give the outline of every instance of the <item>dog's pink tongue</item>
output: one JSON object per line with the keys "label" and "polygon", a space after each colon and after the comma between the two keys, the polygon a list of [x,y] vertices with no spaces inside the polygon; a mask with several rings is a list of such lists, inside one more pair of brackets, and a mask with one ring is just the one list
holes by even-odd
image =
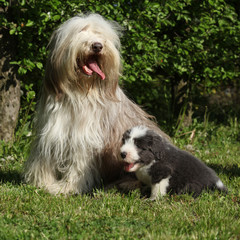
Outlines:
{"label": "dog's pink tongue", "polygon": [[124,170],[128,172],[130,171],[130,169],[135,165],[132,163],[126,163],[124,167]]}
{"label": "dog's pink tongue", "polygon": [[89,61],[88,64],[89,69],[93,70],[92,71],[97,73],[101,78],[103,80],[105,79],[105,75],[101,70],[98,65],[96,61],[92,60],[93,61]]}

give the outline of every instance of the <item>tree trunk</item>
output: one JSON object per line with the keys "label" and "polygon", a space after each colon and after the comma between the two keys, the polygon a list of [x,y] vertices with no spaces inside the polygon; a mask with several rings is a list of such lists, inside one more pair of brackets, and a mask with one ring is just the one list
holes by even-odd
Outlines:
{"label": "tree trunk", "polygon": [[[13,36],[9,34],[9,30],[2,27],[0,29],[0,139],[7,142],[13,140],[14,136],[14,132],[17,122],[18,118],[18,114],[20,106],[20,83],[16,75],[16,69],[9,63],[14,60],[14,56],[16,55],[16,40]],[[4,10],[0,8],[1,15]]]}

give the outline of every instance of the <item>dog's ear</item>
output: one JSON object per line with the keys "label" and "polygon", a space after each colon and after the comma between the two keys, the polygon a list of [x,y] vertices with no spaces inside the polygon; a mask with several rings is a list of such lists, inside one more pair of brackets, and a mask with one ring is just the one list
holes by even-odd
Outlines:
{"label": "dog's ear", "polygon": [[122,137],[122,144],[124,144],[126,140],[127,139],[131,136],[130,135],[131,130],[130,129],[126,131],[125,131]]}
{"label": "dog's ear", "polygon": [[145,150],[143,149],[147,150],[152,146],[153,142],[153,137],[151,135],[147,135],[145,136],[140,138],[136,138],[135,141],[136,146],[139,148]]}
{"label": "dog's ear", "polygon": [[163,156],[163,140],[161,136],[156,134],[155,134],[153,135],[152,136],[152,142],[150,146],[149,147],[150,150],[153,154],[156,160],[161,160]]}

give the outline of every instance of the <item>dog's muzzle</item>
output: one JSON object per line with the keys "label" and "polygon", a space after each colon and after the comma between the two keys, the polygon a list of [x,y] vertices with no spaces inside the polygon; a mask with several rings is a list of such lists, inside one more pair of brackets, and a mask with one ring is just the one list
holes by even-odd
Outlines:
{"label": "dog's muzzle", "polygon": [[125,159],[127,155],[127,153],[125,152],[121,152],[121,154],[120,154],[123,160],[124,159]]}
{"label": "dog's muzzle", "polygon": [[103,48],[103,46],[100,42],[96,42],[92,44],[92,49],[95,54],[96,52],[96,54],[101,52]]}

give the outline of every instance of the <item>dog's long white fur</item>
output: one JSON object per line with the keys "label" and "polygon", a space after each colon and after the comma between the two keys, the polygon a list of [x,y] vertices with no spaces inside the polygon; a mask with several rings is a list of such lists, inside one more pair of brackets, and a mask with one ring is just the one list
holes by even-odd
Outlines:
{"label": "dog's long white fur", "polygon": [[[35,138],[29,158],[25,165],[24,177],[26,182],[45,189],[54,194],[61,193],[85,193],[100,185],[102,180],[114,170],[121,172],[118,158],[122,135],[125,131],[133,126],[142,124],[164,135],[164,134],[141,108],[128,99],[118,84],[118,80],[121,73],[119,30],[119,26],[115,23],[110,22],[95,14],[74,17],[63,24],[54,32],[50,42],[50,51],[42,93],[38,106],[35,123]],[[87,77],[81,70],[78,64],[84,62],[91,53],[91,45],[97,41],[103,45],[99,63],[106,76],[106,80],[101,80],[97,73]]]}

